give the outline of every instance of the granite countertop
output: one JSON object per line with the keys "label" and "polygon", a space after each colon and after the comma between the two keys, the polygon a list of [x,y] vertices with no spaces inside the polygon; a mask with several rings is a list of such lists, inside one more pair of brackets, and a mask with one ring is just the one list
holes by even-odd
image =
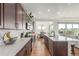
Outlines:
{"label": "granite countertop", "polygon": [[29,37],[25,38],[17,39],[15,43],[11,45],[4,45],[0,46],[0,56],[15,56],[23,47],[31,38],[32,37]]}

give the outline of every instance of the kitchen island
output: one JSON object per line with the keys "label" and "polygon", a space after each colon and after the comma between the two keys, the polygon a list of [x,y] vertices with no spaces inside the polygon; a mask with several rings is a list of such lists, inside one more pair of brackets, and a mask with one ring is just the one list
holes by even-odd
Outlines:
{"label": "kitchen island", "polygon": [[79,39],[76,39],[63,36],[57,36],[51,37],[47,35],[44,35],[44,38],[45,44],[47,47],[51,55],[58,56],[72,56],[72,52],[71,45],[74,45],[79,48]]}
{"label": "kitchen island", "polygon": [[26,37],[28,38],[21,38],[16,40],[14,44],[8,45],[4,45],[0,46],[0,56],[23,56],[26,55],[24,56],[29,55],[31,54],[32,46],[32,41],[31,37]]}

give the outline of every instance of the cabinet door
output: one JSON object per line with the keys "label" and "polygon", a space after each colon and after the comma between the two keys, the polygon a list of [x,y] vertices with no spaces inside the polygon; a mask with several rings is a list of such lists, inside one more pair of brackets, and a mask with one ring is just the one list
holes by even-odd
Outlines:
{"label": "cabinet door", "polygon": [[27,56],[30,56],[31,54],[32,48],[32,44],[31,40],[26,44]]}
{"label": "cabinet door", "polygon": [[23,25],[22,22],[23,24],[23,10],[20,4],[16,4],[16,28],[18,29],[22,29]]}
{"label": "cabinet door", "polygon": [[25,29],[26,21],[26,14],[23,10],[23,29]]}
{"label": "cabinet door", "polygon": [[0,28],[3,28],[3,3],[0,3]]}
{"label": "cabinet door", "polygon": [[49,49],[49,41],[47,36],[44,36],[44,39],[46,47]]}
{"label": "cabinet door", "polygon": [[0,4],[0,26],[1,24],[1,2]]}
{"label": "cabinet door", "polygon": [[30,56],[31,55],[32,47],[32,39],[26,44],[25,45],[16,55],[17,56]]}
{"label": "cabinet door", "polygon": [[53,42],[50,38],[49,43],[49,50],[51,55],[53,55]]}
{"label": "cabinet door", "polygon": [[26,49],[25,47],[23,48],[22,49],[17,55],[18,56],[26,56],[26,52],[27,54]]}
{"label": "cabinet door", "polygon": [[15,4],[13,3],[4,3],[4,28],[15,29]]}
{"label": "cabinet door", "polygon": [[54,55],[55,56],[67,56],[68,54],[68,43],[66,42],[60,41],[62,42],[58,41],[54,41],[53,43]]}

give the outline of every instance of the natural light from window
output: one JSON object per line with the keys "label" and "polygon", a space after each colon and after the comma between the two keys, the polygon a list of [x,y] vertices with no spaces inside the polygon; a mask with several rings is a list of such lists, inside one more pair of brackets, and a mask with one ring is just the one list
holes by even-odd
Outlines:
{"label": "natural light from window", "polygon": [[58,29],[62,29],[60,28],[65,29],[65,24],[59,24],[58,27]]}
{"label": "natural light from window", "polygon": [[78,28],[79,26],[78,24],[73,24],[73,28]]}
{"label": "natural light from window", "polygon": [[72,24],[67,24],[67,29],[72,29]]}

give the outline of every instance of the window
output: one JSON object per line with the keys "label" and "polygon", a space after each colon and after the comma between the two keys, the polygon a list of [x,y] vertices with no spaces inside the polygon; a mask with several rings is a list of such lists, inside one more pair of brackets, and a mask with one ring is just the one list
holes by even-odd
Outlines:
{"label": "window", "polygon": [[78,24],[73,24],[73,28],[78,28]]}
{"label": "window", "polygon": [[[65,24],[58,24],[58,30],[59,28],[58,32],[60,36],[61,35],[70,37],[74,36],[72,37],[75,38],[79,36],[79,24],[77,23],[69,23],[71,24],[67,23]],[[74,40],[76,39],[68,38],[66,39],[69,40]],[[59,39],[65,40],[63,38],[59,37]]]}
{"label": "window", "polygon": [[67,24],[67,29],[72,29],[72,24]]}
{"label": "window", "polygon": [[65,25],[66,24],[58,24],[58,29],[62,29],[66,28]]}

